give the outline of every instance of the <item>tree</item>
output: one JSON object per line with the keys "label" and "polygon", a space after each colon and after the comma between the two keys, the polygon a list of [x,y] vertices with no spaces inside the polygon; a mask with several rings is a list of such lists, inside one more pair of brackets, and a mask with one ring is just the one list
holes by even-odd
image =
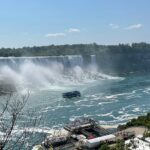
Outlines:
{"label": "tree", "polygon": [[125,145],[123,140],[118,140],[116,144],[116,150],[124,150]]}
{"label": "tree", "polygon": [[104,143],[106,144],[102,144],[99,149],[100,150],[110,150],[109,146],[107,145],[109,144]]}
{"label": "tree", "polygon": [[[1,103],[0,114],[0,130],[1,134],[0,139],[0,150],[16,150],[27,149],[25,150],[32,149],[30,148],[34,145],[29,145],[29,137],[30,137],[34,134],[33,132],[29,132],[28,127],[29,123],[31,126],[31,123],[33,127],[37,124],[37,120],[36,116],[31,122],[31,119],[28,120],[28,124],[27,122],[23,124],[22,125],[23,129],[18,133],[15,129],[23,115],[23,110],[26,104],[29,97],[29,92],[27,95],[21,96],[15,95],[11,93],[8,96],[7,94],[7,99],[3,101],[2,105]],[[33,113],[30,113],[29,118],[33,116]]]}

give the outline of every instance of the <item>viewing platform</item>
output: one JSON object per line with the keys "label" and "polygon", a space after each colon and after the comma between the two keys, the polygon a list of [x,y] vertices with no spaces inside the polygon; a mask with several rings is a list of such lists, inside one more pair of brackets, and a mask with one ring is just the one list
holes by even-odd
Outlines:
{"label": "viewing platform", "polygon": [[117,140],[125,140],[131,138],[135,136],[135,134],[134,130],[125,130],[116,132],[116,131],[113,132],[100,126],[97,122],[90,118],[86,118],[85,117],[81,118],[78,118],[65,125],[64,128],[66,132],[66,134],[52,135],[48,136],[43,142],[40,146],[44,149],[36,149],[39,150],[49,150],[47,149],[52,148],[55,150],[59,149],[64,150],[68,150],[83,149],[88,150],[86,149],[93,150],[97,150],[100,146],[101,144],[105,143],[112,144],[116,143]]}

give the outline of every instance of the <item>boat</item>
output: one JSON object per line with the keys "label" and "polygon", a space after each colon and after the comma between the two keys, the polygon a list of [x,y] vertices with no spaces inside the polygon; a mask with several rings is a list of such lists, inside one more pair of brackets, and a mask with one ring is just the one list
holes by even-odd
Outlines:
{"label": "boat", "polygon": [[72,91],[70,92],[66,92],[62,94],[63,98],[70,98],[68,99],[76,97],[81,97],[81,93],[78,91]]}

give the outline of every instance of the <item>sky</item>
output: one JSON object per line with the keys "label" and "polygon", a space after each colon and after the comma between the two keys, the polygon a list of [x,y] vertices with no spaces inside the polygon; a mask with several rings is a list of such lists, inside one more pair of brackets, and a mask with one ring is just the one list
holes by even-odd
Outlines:
{"label": "sky", "polygon": [[55,44],[56,45],[68,44],[89,43],[105,44],[106,45],[124,43],[142,42],[146,42],[150,43],[150,18],[149,20],[150,12],[150,0],[0,0],[0,47],[6,47],[15,48],[27,46],[38,46]]}

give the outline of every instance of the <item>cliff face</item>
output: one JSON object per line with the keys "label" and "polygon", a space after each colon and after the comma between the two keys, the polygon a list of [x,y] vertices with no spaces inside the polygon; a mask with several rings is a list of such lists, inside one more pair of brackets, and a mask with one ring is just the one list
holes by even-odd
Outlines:
{"label": "cliff face", "polygon": [[105,54],[97,55],[96,57],[96,61],[100,69],[106,73],[122,74],[139,73],[150,72],[150,52],[149,54],[139,53],[118,53],[116,54]]}
{"label": "cliff face", "polygon": [[107,73],[122,74],[139,73],[146,73],[150,72],[150,53],[144,54],[146,53],[116,53],[112,54],[106,53],[108,54],[104,54],[98,55],[96,56],[96,60],[98,65],[101,70]]}

